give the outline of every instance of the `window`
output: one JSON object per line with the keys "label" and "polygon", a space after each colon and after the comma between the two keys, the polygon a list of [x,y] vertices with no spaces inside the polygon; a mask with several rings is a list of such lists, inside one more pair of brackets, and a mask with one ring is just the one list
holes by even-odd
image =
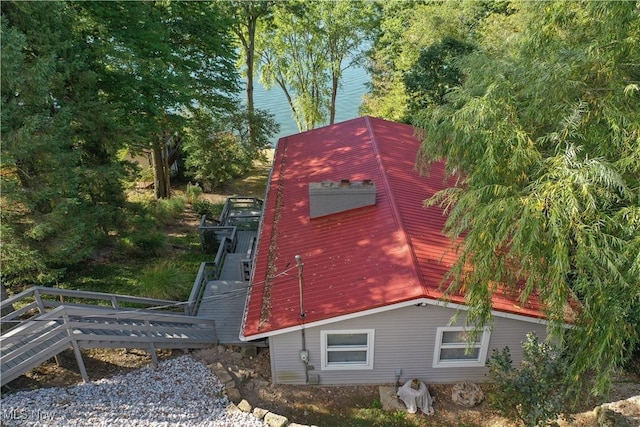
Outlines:
{"label": "window", "polygon": [[477,333],[476,341],[470,344],[467,341],[470,331],[463,327],[441,327],[437,329],[436,341],[433,364],[433,368],[452,367],[476,367],[485,365],[488,349],[490,334],[490,329],[486,327]]}
{"label": "window", "polygon": [[374,330],[346,330],[342,331],[321,331],[321,344],[322,348],[321,365],[323,370],[358,369],[373,369],[373,354]]}

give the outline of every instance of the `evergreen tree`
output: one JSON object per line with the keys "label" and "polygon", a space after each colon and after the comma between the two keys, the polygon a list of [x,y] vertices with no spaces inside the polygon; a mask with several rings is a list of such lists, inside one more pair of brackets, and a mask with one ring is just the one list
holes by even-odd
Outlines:
{"label": "evergreen tree", "polygon": [[4,284],[43,282],[53,280],[61,268],[85,258],[108,232],[118,225],[124,202],[121,180],[127,176],[125,166],[115,160],[115,153],[121,145],[123,132],[116,123],[121,114],[116,107],[108,103],[96,87],[98,76],[90,66],[92,53],[77,31],[77,13],[65,2],[2,2],[2,183],[2,276]]}

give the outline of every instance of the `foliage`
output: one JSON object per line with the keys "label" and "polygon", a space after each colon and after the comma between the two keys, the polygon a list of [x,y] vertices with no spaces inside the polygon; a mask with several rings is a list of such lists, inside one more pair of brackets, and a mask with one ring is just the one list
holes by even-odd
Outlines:
{"label": "foliage", "polygon": [[131,229],[123,233],[120,240],[120,250],[128,256],[133,256],[143,258],[157,256],[163,253],[166,248],[167,242],[167,238],[165,234],[158,230],[155,219],[148,217],[138,216],[132,223]]}
{"label": "foliage", "polygon": [[[378,30],[369,54],[371,79],[370,90],[363,102],[360,113],[373,115],[395,121],[407,122],[423,101],[423,97],[438,99],[437,93],[445,86],[455,86],[460,77],[456,71],[455,61],[460,54],[469,52],[483,28],[482,22],[495,20],[513,13],[510,3],[501,1],[491,2],[468,1],[452,2],[436,2],[405,1],[382,3],[379,15]],[[426,79],[432,79],[436,86],[432,88]]]}
{"label": "foliage", "polygon": [[84,259],[112,232],[122,223],[125,202],[121,182],[130,172],[114,156],[123,138],[123,131],[116,123],[120,112],[94,90],[100,77],[91,66],[92,51],[86,43],[82,43],[75,25],[78,18],[76,12],[67,2],[2,2],[2,121],[2,204],[3,242],[12,242],[3,246],[2,278],[4,283],[45,283],[57,276],[60,269]]}
{"label": "foliage", "polygon": [[180,301],[187,301],[192,285],[189,281],[189,275],[182,271],[171,262],[163,261],[151,265],[143,269],[135,288],[137,295],[153,298]]}
{"label": "foliage", "polygon": [[[471,323],[484,324],[491,320],[491,295],[500,284],[524,303],[531,297],[539,299],[551,323],[551,332],[563,339],[562,323],[570,319],[575,325],[565,337],[570,362],[567,376],[577,385],[586,372],[594,371],[597,379],[593,393],[606,392],[612,372],[628,359],[640,341],[640,327],[634,314],[640,309],[640,139],[639,93],[636,82],[640,79],[640,51],[636,42],[640,37],[640,14],[633,3],[514,2],[518,12],[498,20],[487,19],[478,31],[478,51],[457,60],[466,77],[463,85],[445,96],[447,103],[425,109],[416,122],[425,137],[419,161],[423,166],[444,158],[449,172],[457,174],[461,186],[439,193],[427,203],[443,205],[449,213],[446,230],[458,243],[459,260],[449,274],[451,292],[464,288]],[[496,27],[519,30],[497,32]]]}
{"label": "foliage", "polygon": [[469,44],[451,37],[444,37],[442,41],[422,49],[416,64],[404,76],[404,82],[408,98],[408,103],[407,107],[409,116],[418,112],[434,104],[439,105],[445,103],[445,95],[453,89],[461,84],[464,77],[454,61],[459,57],[469,53],[473,50],[473,46]]}
{"label": "foliage", "polygon": [[[233,111],[238,90],[235,51],[230,33],[231,17],[220,12],[220,2],[32,2],[2,1],[1,119],[2,169],[2,240],[12,242],[2,246],[2,283],[39,284],[55,281],[65,269],[86,259],[115,237],[134,236],[132,248],[145,239],[130,230],[140,212],[129,210],[122,185],[134,174],[130,164],[117,157],[125,148],[134,153],[151,147],[158,151],[164,142],[166,134],[179,130],[189,120],[182,113],[195,102],[216,112]],[[160,242],[152,239],[141,246],[157,246]]]}
{"label": "foliage", "polygon": [[[216,188],[220,188],[231,179],[239,177],[248,171],[253,166],[253,162],[262,158],[264,149],[269,145],[269,137],[279,129],[271,115],[258,111],[250,118],[245,110],[240,109],[235,113],[219,117],[204,109],[192,111],[192,120],[193,126],[186,129],[183,146],[187,153],[185,161],[186,174],[201,184],[206,191]],[[248,126],[249,121],[253,123],[254,145],[249,137]]]}
{"label": "foliage", "polygon": [[505,416],[511,419],[519,419],[524,425],[533,427],[547,424],[558,418],[567,409],[566,378],[566,363],[558,349],[547,343],[539,342],[538,337],[533,333],[529,333],[523,344],[523,360],[520,367],[514,367],[508,346],[501,351],[494,349],[492,356],[487,363],[492,380],[497,384],[489,397],[491,404]]}
{"label": "foliage", "polygon": [[235,66],[236,55],[229,29],[233,23],[228,14],[221,13],[220,2],[191,2],[168,1],[164,2],[94,2],[80,3],[83,19],[82,28],[99,56],[95,65],[102,75],[100,88],[110,101],[119,104],[128,114],[125,122],[137,138],[131,141],[139,148],[152,148],[156,197],[161,198],[169,197],[169,168],[166,162],[166,136],[180,129],[186,120],[181,113],[195,104],[218,111],[228,111],[232,108],[235,95],[239,91]]}
{"label": "foliage", "polygon": [[203,192],[202,188],[198,185],[197,184],[193,184],[189,182],[190,183],[187,183],[185,192],[187,200],[188,203],[193,204],[197,202],[199,198],[203,193]]}
{"label": "foliage", "polygon": [[205,200],[199,200],[192,204],[191,209],[195,212],[200,215],[205,215],[209,218],[217,220],[220,216],[224,205],[224,203],[215,204]]}
{"label": "foliage", "polygon": [[260,37],[257,43],[257,49],[260,53],[261,80],[267,89],[275,85],[282,89],[288,102],[297,125],[301,131],[312,129],[326,121],[328,114],[331,124],[335,116],[335,102],[343,70],[353,64],[359,55],[363,45],[373,27],[372,21],[373,7],[370,2],[362,1],[343,2],[339,1],[308,2],[293,0],[276,3],[273,12],[273,20],[261,28]]}
{"label": "foliage", "polygon": [[269,26],[272,18],[274,2],[269,0],[257,0],[255,1],[232,1],[224,3],[229,9],[230,14],[234,17],[234,22],[232,30],[238,40],[243,52],[240,61],[244,66],[247,114],[250,119],[247,122],[247,128],[249,143],[253,146],[257,145],[254,127],[254,123],[252,119],[256,113],[254,102],[254,86],[256,63],[256,37],[259,24]]}

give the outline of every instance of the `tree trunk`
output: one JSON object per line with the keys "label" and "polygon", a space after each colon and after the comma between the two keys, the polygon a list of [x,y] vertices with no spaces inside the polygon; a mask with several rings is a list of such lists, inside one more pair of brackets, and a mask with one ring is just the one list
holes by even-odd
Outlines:
{"label": "tree trunk", "polygon": [[331,94],[330,115],[330,119],[329,124],[332,125],[335,123],[336,107],[337,93],[339,84],[339,80],[338,76],[334,73],[332,73],[332,87]]}
{"label": "tree trunk", "polygon": [[254,127],[254,88],[254,68],[255,40],[255,36],[257,17],[251,16],[248,23],[248,42],[246,54],[247,70],[247,86],[246,90],[247,98],[247,109],[249,117],[248,129],[249,135],[249,140],[251,147],[256,147],[256,133]]}
{"label": "tree trunk", "polygon": [[170,198],[170,171],[168,163],[168,153],[165,135],[163,135],[153,144],[152,155],[152,160],[154,172],[154,187],[156,199],[163,199]]}

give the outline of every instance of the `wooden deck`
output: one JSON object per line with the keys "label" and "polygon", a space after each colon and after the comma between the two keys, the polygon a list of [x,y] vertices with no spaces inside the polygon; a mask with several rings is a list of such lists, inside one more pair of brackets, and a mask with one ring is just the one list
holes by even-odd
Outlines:
{"label": "wooden deck", "polygon": [[215,320],[217,337],[220,344],[236,345],[245,344],[239,338],[245,303],[250,282],[247,279],[244,264],[252,257],[257,236],[257,230],[237,230],[237,242],[234,252],[227,254],[220,276],[219,280],[209,281],[206,286],[197,316]]}
{"label": "wooden deck", "polygon": [[241,323],[244,311],[245,302],[249,285],[249,282],[237,281],[218,280],[208,282],[198,312],[198,317],[202,317],[214,320],[218,342],[221,344],[238,345],[244,343],[239,340]]}

